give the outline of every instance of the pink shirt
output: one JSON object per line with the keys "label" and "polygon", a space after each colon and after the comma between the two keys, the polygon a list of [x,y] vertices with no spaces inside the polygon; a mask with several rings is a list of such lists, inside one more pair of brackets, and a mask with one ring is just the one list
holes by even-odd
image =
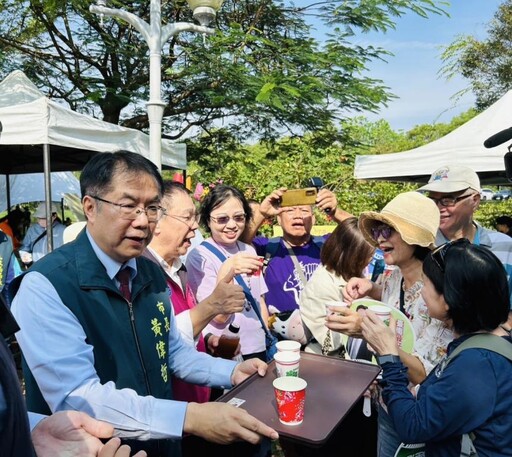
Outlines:
{"label": "pink shirt", "polygon": [[[199,245],[188,253],[186,263],[190,287],[195,294],[196,300],[201,301],[212,293],[217,284],[217,276],[222,264],[218,257],[203,246]],[[246,355],[266,351],[265,340],[265,333],[256,314],[247,301],[243,312],[235,313],[224,325],[220,325],[213,321],[203,330],[203,334],[210,333],[220,335],[233,319],[240,327],[240,336],[241,354]],[[220,245],[210,238],[206,242],[210,243],[219,249],[227,258],[240,252],[245,252],[255,255],[257,254],[252,246],[239,241],[234,245],[228,246]],[[243,274],[243,278],[250,287],[252,295],[259,305],[262,294],[268,291],[262,275],[248,277]]]}

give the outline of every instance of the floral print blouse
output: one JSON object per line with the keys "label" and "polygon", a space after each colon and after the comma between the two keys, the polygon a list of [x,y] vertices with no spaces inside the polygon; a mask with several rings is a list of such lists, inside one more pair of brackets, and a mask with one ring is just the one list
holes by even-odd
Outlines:
{"label": "floral print blouse", "polygon": [[[404,291],[404,309],[413,327],[416,337],[416,341],[413,354],[421,360],[427,374],[432,370],[446,353],[447,346],[454,338],[452,331],[446,327],[442,321],[432,318],[429,316],[427,307],[421,295],[421,290],[423,286],[423,281],[417,281],[412,287]],[[382,296],[381,300],[391,306],[400,309],[400,292],[402,285],[402,275],[399,268],[395,268],[382,278]]]}

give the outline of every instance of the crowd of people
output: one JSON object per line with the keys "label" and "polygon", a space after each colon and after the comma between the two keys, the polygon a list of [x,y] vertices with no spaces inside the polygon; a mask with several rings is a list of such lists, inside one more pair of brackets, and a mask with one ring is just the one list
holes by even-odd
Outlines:
{"label": "crowd of people", "polygon": [[[141,155],[123,151],[93,156],[82,171],[80,179],[85,226],[67,240],[56,209],[52,207],[53,252],[38,248],[46,233],[46,205],[40,205],[33,214],[36,220],[19,244],[26,268],[18,262],[13,238],[0,232],[2,315],[12,324],[6,342],[14,335],[24,355],[25,407],[11,355],[4,341],[0,347],[0,448],[10,450],[6,455],[185,456],[216,452],[226,455],[271,456],[271,440],[278,440],[286,457],[346,455],[393,457],[403,446],[422,444],[426,456],[459,456],[466,447],[480,456],[512,456],[512,383],[511,307],[512,247],[510,236],[482,227],[473,218],[481,199],[478,175],[467,167],[448,165],[438,168],[418,191],[399,194],[379,212],[364,212],[356,217],[341,208],[333,191],[320,188],[314,205],[280,206],[287,188],[278,188],[259,203],[248,200],[240,189],[219,182],[197,206],[183,184],[164,181],[156,167]],[[356,406],[320,450],[296,444],[242,409],[214,399],[254,374],[264,376],[268,368],[269,332],[279,339],[298,339],[304,351],[349,359],[367,359],[382,366],[382,377],[364,394],[374,402],[369,418]],[[416,334],[413,350],[405,351],[397,342],[393,317],[386,326],[369,307],[351,308],[351,302],[368,296],[402,312]],[[219,357],[219,340],[235,323],[239,339],[234,359]],[[336,224],[331,235],[312,236],[316,211],[327,213]],[[282,236],[268,239],[259,232],[264,221],[275,219],[282,229]],[[366,273],[378,254],[387,267],[377,280]],[[346,304],[335,312],[326,312],[326,303]]]}

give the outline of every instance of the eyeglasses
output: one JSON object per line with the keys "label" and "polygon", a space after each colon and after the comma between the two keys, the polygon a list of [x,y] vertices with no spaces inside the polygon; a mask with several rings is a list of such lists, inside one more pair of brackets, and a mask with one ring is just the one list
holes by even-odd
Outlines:
{"label": "eyeglasses", "polygon": [[451,207],[455,206],[458,202],[463,200],[476,194],[472,193],[470,194],[465,195],[458,197],[452,197],[448,196],[440,198],[434,198],[429,196],[430,199],[434,201],[437,205],[440,205],[444,207]]}
{"label": "eyeglasses", "polygon": [[455,245],[470,244],[469,240],[465,238],[461,238],[456,240],[448,242],[434,249],[430,254],[433,260],[440,270],[444,273],[446,264],[445,259],[447,253],[450,248]]}
{"label": "eyeglasses", "polygon": [[169,214],[164,212],[163,216],[166,217],[170,217],[179,221],[185,224],[190,228],[196,223],[199,223],[200,219],[200,214],[195,213],[188,216],[182,216]]}
{"label": "eyeglasses", "polygon": [[94,199],[117,207],[120,214],[123,219],[128,220],[135,220],[143,213],[145,213],[148,220],[148,222],[155,222],[159,220],[165,212],[164,208],[158,205],[150,205],[144,208],[135,205],[127,204],[123,204],[117,203],[98,197],[99,196],[90,195],[90,197]]}
{"label": "eyeglasses", "polygon": [[373,240],[378,241],[379,238],[381,235],[384,240],[388,240],[391,236],[393,234],[394,230],[393,228],[386,224],[379,224],[381,225],[374,226],[370,228],[371,235],[373,239]]}
{"label": "eyeglasses", "polygon": [[239,224],[244,223],[246,219],[246,214],[238,214],[231,217],[226,215],[224,216],[217,216],[219,217],[210,216],[211,221],[212,220],[216,223],[220,225],[227,225],[231,219],[236,223]]}

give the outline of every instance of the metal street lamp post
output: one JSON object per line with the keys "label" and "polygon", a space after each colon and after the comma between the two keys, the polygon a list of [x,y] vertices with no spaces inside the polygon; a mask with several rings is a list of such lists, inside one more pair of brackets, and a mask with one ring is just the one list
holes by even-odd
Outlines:
{"label": "metal street lamp post", "polygon": [[161,0],[150,0],[150,20],[149,24],[134,14],[120,9],[106,7],[106,0],[97,0],[96,5],[90,5],[90,12],[99,14],[102,20],[104,16],[117,17],[127,22],[140,32],[149,47],[150,55],[150,71],[149,76],[150,100],[146,103],[149,123],[150,151],[150,160],[161,170],[161,138],[162,122],[165,104],[161,98],[161,56],[162,48],[169,38],[181,32],[188,31],[211,35],[216,31],[208,26],[215,17],[222,4],[223,0],[186,0],[193,11],[193,16],[201,25],[184,22],[170,23],[162,26],[161,17]]}

